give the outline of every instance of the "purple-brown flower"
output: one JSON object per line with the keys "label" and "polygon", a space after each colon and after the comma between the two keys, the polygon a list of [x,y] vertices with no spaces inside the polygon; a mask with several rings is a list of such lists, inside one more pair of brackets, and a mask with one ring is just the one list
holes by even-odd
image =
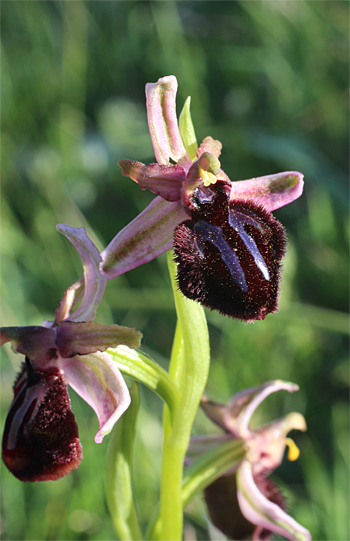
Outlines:
{"label": "purple-brown flower", "polygon": [[286,437],[287,433],[294,429],[306,431],[306,424],[303,416],[298,413],[291,413],[284,417],[254,430],[250,429],[250,420],[257,407],[268,395],[279,390],[285,390],[291,392],[298,390],[298,385],[277,380],[266,383],[257,387],[245,390],[233,396],[227,406],[213,402],[203,397],[201,406],[207,416],[223,430],[223,434],[212,436],[200,436],[191,438],[189,457],[191,459],[227,440],[244,441],[245,456],[239,463],[235,463],[229,471],[206,488],[204,494],[209,514],[215,526],[231,539],[269,540],[273,533],[277,533],[292,541],[309,541],[311,537],[309,532],[285,512],[285,501],[278,488],[267,476],[281,464],[286,444],[289,448],[288,458],[295,461],[299,455],[299,450],[291,439]]}
{"label": "purple-brown flower", "polygon": [[158,196],[140,215],[117,235],[102,253],[103,262],[101,268],[106,278],[111,278],[148,261],[173,247],[178,268],[178,285],[184,295],[224,314],[247,321],[261,319],[277,309],[280,277],[280,263],[285,253],[286,237],[283,227],[272,215],[271,211],[291,202],[302,194],[303,176],[297,172],[286,172],[243,181],[232,182],[222,170],[219,160],[222,144],[208,136],[197,149],[188,108],[182,118],[184,143],[177,122],[175,101],[177,89],[177,82],[174,76],[161,78],[156,84],[146,84],[147,111],[149,127],[157,163],[147,165],[131,160],[120,160],[123,174],[138,182],[142,189],[149,189]]}
{"label": "purple-brown flower", "polygon": [[[94,438],[97,443],[101,443],[105,435],[109,433],[114,424],[130,404],[130,397],[128,389],[119,370],[106,350],[121,344],[134,348],[139,347],[141,335],[138,331],[115,325],[108,326],[97,324],[91,321],[104,293],[106,280],[99,271],[101,258],[97,249],[87,236],[83,228],[77,229],[61,224],[56,228],[72,242],[81,257],[84,268],[84,278],[68,289],[59,305],[54,322],[44,322],[42,326],[16,327],[1,327],[0,332],[0,345],[10,341],[15,351],[24,355],[25,360],[14,383],[14,397],[6,420],[2,445],[2,454],[5,464],[16,477],[23,481],[55,480],[69,473],[79,465],[82,457],[82,449],[74,416],[71,411],[67,383],[95,410],[101,427]],[[80,300],[80,306],[70,315],[72,308]]]}

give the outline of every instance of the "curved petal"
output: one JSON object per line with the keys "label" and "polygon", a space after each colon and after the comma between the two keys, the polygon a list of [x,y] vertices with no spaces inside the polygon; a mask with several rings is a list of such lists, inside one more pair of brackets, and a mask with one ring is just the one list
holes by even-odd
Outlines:
{"label": "curved petal", "polygon": [[311,541],[311,536],[309,531],[299,524],[276,504],[267,499],[259,490],[254,481],[252,470],[252,465],[245,459],[237,470],[237,484],[238,488],[237,493],[240,508],[246,519],[260,527],[281,535],[292,541]]}
{"label": "curved petal", "polygon": [[89,355],[76,357],[69,359],[60,358],[58,362],[59,367],[63,370],[65,380],[95,411],[99,420],[100,428],[95,437],[95,443],[101,443],[103,439],[112,429],[115,423],[128,407],[130,403],[130,395],[125,382],[116,364],[106,352]]}
{"label": "curved petal", "polygon": [[171,249],[173,244],[173,240],[174,230],[177,225],[188,218],[186,213],[179,202],[168,202],[158,196],[131,222],[126,227],[120,231],[101,254],[102,258],[101,271],[107,279],[111,279],[152,260],[161,254]]}
{"label": "curved petal", "polygon": [[280,380],[274,380],[253,388],[247,389],[233,396],[228,404],[224,421],[227,428],[229,430],[237,437],[244,439],[249,439],[252,433],[249,427],[249,425],[252,415],[263,400],[272,393],[281,390],[285,390],[289,392],[294,392],[299,390],[298,385]]}
{"label": "curved petal", "polygon": [[176,96],[178,84],[175,76],[167,76],[159,79],[156,83],[150,83],[146,84],[146,96],[148,123],[151,137],[156,159],[159,164],[168,165],[170,159],[176,162],[191,163],[184,146],[180,135],[176,113]]}
{"label": "curved petal", "polygon": [[66,236],[76,249],[81,257],[84,269],[84,296],[80,306],[69,318],[72,321],[90,321],[94,318],[96,310],[102,299],[106,285],[106,278],[99,272],[99,265],[101,261],[101,257],[99,252],[96,247],[87,236],[84,228],[74,228],[65,224],[59,224],[55,227],[59,232]]}
{"label": "curved petal", "polygon": [[[68,318],[75,304],[82,300],[84,293],[84,282],[83,278],[81,278],[71,286],[65,290],[63,298],[59,301],[58,306],[55,313],[55,317],[54,324],[57,324],[62,321]],[[41,325],[51,327],[53,322],[45,322]]]}
{"label": "curved petal", "polygon": [[122,170],[124,175],[129,177],[140,185],[141,189],[147,189],[167,200],[174,202],[180,200],[181,194],[181,187],[186,178],[185,170],[179,165],[161,165],[154,163],[147,166],[140,162],[131,160],[121,159],[118,163]]}
{"label": "curved petal", "polygon": [[266,210],[270,212],[287,204],[292,202],[302,194],[304,182],[302,173],[297,172],[285,172],[256,178],[248,180],[232,182],[230,200],[238,200],[236,199],[250,200],[258,204],[263,206]]}

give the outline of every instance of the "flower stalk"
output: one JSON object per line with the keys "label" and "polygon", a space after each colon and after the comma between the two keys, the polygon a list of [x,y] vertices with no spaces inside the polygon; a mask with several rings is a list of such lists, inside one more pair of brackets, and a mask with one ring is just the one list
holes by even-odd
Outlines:
{"label": "flower stalk", "polygon": [[168,264],[173,288],[178,319],[170,364],[169,373],[178,387],[180,394],[180,400],[173,421],[170,417],[168,409],[165,407],[163,419],[163,455],[161,485],[160,518],[160,532],[159,539],[168,540],[182,539],[183,514],[182,485],[184,460],[189,441],[192,424],[207,381],[210,357],[208,332],[204,312],[201,306],[185,298],[178,290],[175,275],[175,267],[171,254],[168,254]]}

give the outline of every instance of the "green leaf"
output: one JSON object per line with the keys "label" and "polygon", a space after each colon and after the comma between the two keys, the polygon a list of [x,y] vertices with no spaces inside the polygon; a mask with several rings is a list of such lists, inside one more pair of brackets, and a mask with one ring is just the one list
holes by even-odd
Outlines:
{"label": "green leaf", "polygon": [[122,541],[134,541],[143,539],[138,519],[133,496],[132,479],[133,448],[135,438],[137,417],[139,406],[139,396],[137,383],[133,382],[130,392],[131,396],[131,404],[123,415],[116,424],[110,436],[107,454],[105,474],[105,488],[108,507],[117,533]]}
{"label": "green leaf", "polygon": [[243,459],[246,453],[244,446],[244,441],[239,439],[232,439],[222,443],[213,449],[211,449],[196,459],[186,471],[185,477],[183,481],[182,495],[184,507],[188,505],[194,496],[228,471],[238,466]]}
{"label": "green leaf", "polygon": [[190,111],[190,107],[191,97],[189,96],[186,100],[181,113],[179,117],[179,129],[181,137],[188,155],[193,162],[196,158],[198,147],[197,141],[194,128]]}
{"label": "green leaf", "polygon": [[113,358],[121,372],[131,377],[137,381],[146,385],[160,397],[167,405],[172,415],[173,415],[180,397],[178,390],[172,379],[166,371],[148,356],[138,351],[130,349],[126,346],[120,346],[117,348],[107,350],[108,354]]}

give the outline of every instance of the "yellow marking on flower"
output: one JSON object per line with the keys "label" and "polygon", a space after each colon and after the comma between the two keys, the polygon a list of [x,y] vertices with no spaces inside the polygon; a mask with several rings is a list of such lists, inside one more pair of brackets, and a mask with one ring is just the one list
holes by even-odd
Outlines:
{"label": "yellow marking on flower", "polygon": [[208,171],[204,170],[205,169],[200,168],[200,175],[203,180],[203,183],[206,188],[212,184],[214,184],[218,181],[217,180],[216,176]]}
{"label": "yellow marking on flower", "polygon": [[286,444],[288,447],[288,451],[287,456],[288,460],[293,461],[297,460],[300,454],[300,450],[299,449],[295,443],[291,438],[286,438]]}

